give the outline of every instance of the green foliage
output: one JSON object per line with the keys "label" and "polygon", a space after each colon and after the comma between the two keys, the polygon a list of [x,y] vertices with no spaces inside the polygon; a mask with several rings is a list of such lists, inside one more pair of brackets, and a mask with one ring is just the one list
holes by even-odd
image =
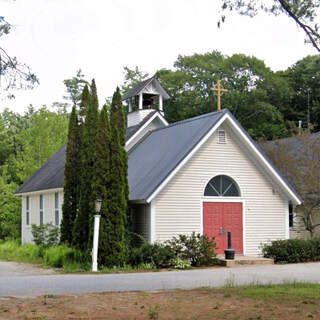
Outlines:
{"label": "green foliage", "polygon": [[25,181],[51,157],[67,140],[68,119],[66,115],[60,112],[55,112],[48,110],[45,106],[37,111],[29,110],[33,113],[29,116],[27,113],[26,117],[28,117],[26,126],[21,128],[16,128],[20,131],[13,137],[15,145],[20,147],[7,159],[8,165],[13,172],[15,181],[19,184]]}
{"label": "green foliage", "polygon": [[168,245],[161,243],[157,243],[151,244],[148,242],[144,242],[141,247],[137,248],[132,248],[129,254],[128,263],[134,266],[139,265],[143,263],[151,264],[159,268],[173,267],[173,262],[176,257],[174,250]]}
{"label": "green foliage", "polygon": [[84,74],[83,74],[81,69],[80,69],[78,70],[77,71],[76,76],[71,78],[72,79],[67,79],[63,81],[66,87],[66,88],[68,95],[63,97],[63,98],[72,102],[73,106],[79,106],[81,102],[82,98],[82,93],[85,86],[90,84],[84,79]]}
{"label": "green foliage", "polygon": [[[94,195],[92,183],[95,181],[96,177],[94,170],[94,164],[96,160],[95,144],[97,132],[98,114],[98,102],[95,82],[93,79],[91,87],[91,93],[84,124],[82,124],[80,158],[81,156],[80,185],[79,189],[80,191],[79,210],[73,226],[73,245],[80,249],[85,250],[88,248],[88,241],[90,241],[89,237],[92,224],[92,220],[91,216],[94,211]],[[85,86],[84,91],[84,95],[88,91]]]}
{"label": "green foliage", "polygon": [[107,264],[106,258],[110,252],[109,251],[109,230],[111,230],[111,226],[109,218],[109,206],[110,196],[109,192],[110,186],[110,131],[108,114],[105,105],[100,113],[96,143],[96,152],[95,171],[96,177],[93,186],[94,197],[102,200],[101,211],[101,216],[99,234],[98,264],[105,265]]}
{"label": "green foliage", "polygon": [[44,253],[43,258],[43,263],[48,266],[58,268],[65,268],[66,265],[70,271],[70,266],[73,265],[73,269],[77,264],[77,267],[82,266],[88,265],[89,261],[89,257],[81,252],[73,248],[68,247],[64,245],[59,245],[61,246],[56,246],[48,248]]}
{"label": "green foliage", "polygon": [[205,266],[217,264],[217,260],[215,251],[216,245],[214,241],[214,238],[210,239],[206,236],[202,236],[193,232],[190,236],[180,235],[167,242],[150,244],[149,242],[145,242],[139,247],[130,249],[128,260],[128,263],[134,266],[144,263],[150,263],[154,265],[158,268],[168,267],[181,268],[186,268],[191,266]]}
{"label": "green foliage", "polygon": [[79,153],[80,149],[79,130],[79,126],[77,118],[76,108],[73,107],[69,122],[68,142],[66,148],[66,160],[64,174],[64,200],[62,208],[63,214],[63,218],[61,224],[61,242],[71,245],[72,241],[72,232],[75,218],[77,213],[79,196],[79,175],[80,169]]}
{"label": "green foliage", "polygon": [[216,245],[214,241],[214,237],[211,239],[204,235],[197,234],[196,235],[194,231],[191,235],[180,235],[177,237],[173,237],[173,239],[166,242],[174,251],[176,256],[184,260],[190,261],[192,266],[204,266],[213,265],[217,263],[216,252],[215,254]]}
{"label": "green foliage", "polygon": [[[222,108],[228,108],[243,126],[254,138],[265,137],[271,140],[274,136],[282,137],[287,135],[284,119],[280,111],[282,107],[282,100],[274,100],[275,104],[271,104],[268,95],[272,93],[275,86],[271,80],[280,77],[266,67],[264,62],[254,57],[250,57],[240,54],[235,54],[229,57],[217,51],[201,54],[195,54],[191,56],[179,56],[174,65],[176,70],[159,70],[156,75],[171,97],[164,105],[166,118],[170,123],[217,110],[217,98],[211,89],[221,78],[223,86],[229,91],[222,96]],[[261,85],[268,80],[268,90]]]}
{"label": "green foliage", "polygon": [[40,247],[33,244],[26,244],[22,246],[17,242],[19,241],[7,241],[3,243],[0,243],[0,259],[7,260],[11,260],[19,262],[41,263],[42,259],[42,255],[43,251]]}
{"label": "green foliage", "polygon": [[59,236],[60,232],[58,227],[54,226],[51,222],[47,224],[43,224],[38,226],[34,224],[32,226],[32,231],[33,239],[36,245],[47,248],[49,247],[58,245],[59,241]]}
{"label": "green foliage", "polygon": [[296,263],[301,262],[320,261],[320,238],[313,238],[311,239],[293,239],[272,241],[271,244],[267,244],[263,246],[263,253],[264,257],[269,258],[273,258],[276,263]]}
{"label": "green foliage", "polygon": [[173,268],[178,269],[183,269],[190,268],[191,266],[191,264],[189,260],[184,260],[180,258],[175,258],[174,260],[173,258],[172,265],[173,263]]}
{"label": "green foliage", "polygon": [[306,38],[305,42],[311,43],[316,50],[320,53],[320,38],[317,15],[320,4],[318,0],[298,1],[291,0],[271,1],[245,0],[240,1],[238,0],[223,0],[221,3],[222,15],[218,23],[218,27],[226,20],[225,12],[226,10],[235,11],[242,15],[253,17],[259,13],[257,12],[267,12],[275,15],[284,14],[291,18],[305,34]]}
{"label": "green foliage", "polygon": [[57,268],[62,268],[68,272],[89,270],[90,266],[89,260],[89,256],[86,254],[73,248],[70,248],[64,245],[60,246],[55,246],[47,248],[33,244],[20,245],[17,241],[9,241],[0,243],[0,259],[12,261],[34,263],[40,263],[45,266]]}

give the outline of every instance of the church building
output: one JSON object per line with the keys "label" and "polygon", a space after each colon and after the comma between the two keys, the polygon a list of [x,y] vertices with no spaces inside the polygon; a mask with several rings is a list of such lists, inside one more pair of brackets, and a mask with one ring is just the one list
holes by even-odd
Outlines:
{"label": "church building", "polygon": [[[289,238],[289,205],[294,206],[301,204],[301,198],[227,109],[218,111],[170,124],[165,119],[163,105],[169,96],[156,78],[152,77],[134,87],[123,99],[128,102],[126,149],[128,153],[128,178],[134,230],[150,242],[164,241],[180,234],[190,234],[194,232],[215,237],[219,253],[223,253],[227,246],[227,233],[232,231],[232,244],[236,254],[247,255],[259,255],[263,244],[275,240]],[[22,243],[32,242],[31,224],[50,223],[60,226],[62,216],[65,152],[65,145],[24,183],[15,193],[22,198]]]}

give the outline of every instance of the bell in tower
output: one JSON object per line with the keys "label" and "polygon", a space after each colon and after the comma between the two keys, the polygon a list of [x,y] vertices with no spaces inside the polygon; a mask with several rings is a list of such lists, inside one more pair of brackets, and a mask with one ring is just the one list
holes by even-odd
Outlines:
{"label": "bell in tower", "polygon": [[170,98],[169,94],[165,90],[161,85],[159,81],[154,77],[153,77],[139,83],[135,86],[123,97],[123,101],[126,101],[128,104],[127,127],[138,125],[147,115],[156,110],[164,117],[163,106],[163,101]]}

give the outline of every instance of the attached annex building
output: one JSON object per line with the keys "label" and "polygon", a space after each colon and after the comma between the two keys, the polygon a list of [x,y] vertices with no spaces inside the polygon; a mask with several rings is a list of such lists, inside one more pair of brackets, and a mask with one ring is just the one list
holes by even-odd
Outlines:
{"label": "attached annex building", "polygon": [[[219,253],[223,253],[227,245],[227,232],[232,231],[232,242],[237,254],[260,255],[262,244],[272,240],[289,238],[289,204],[295,206],[301,203],[300,197],[269,160],[227,109],[207,114],[168,125],[163,115],[162,100],[169,97],[156,78],[150,78],[131,90],[123,99],[129,100],[129,108],[126,147],[129,159],[128,174],[134,229],[151,242],[168,240],[179,234],[189,234],[193,231],[210,236],[215,236]],[[62,218],[61,207],[63,200],[63,191],[65,147],[62,147],[48,162],[30,177],[16,192],[22,199],[22,243],[32,241],[31,224],[47,223],[51,222],[59,225]]]}

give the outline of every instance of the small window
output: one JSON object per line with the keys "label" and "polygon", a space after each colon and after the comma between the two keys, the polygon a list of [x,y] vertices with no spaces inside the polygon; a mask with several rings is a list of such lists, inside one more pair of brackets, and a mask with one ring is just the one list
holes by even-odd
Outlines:
{"label": "small window", "polygon": [[223,130],[218,130],[218,143],[225,144],[226,142],[226,132]]}
{"label": "small window", "polygon": [[29,196],[27,196],[26,199],[26,225],[29,226],[30,224],[30,203]]}
{"label": "small window", "polygon": [[293,228],[294,223],[293,222],[294,218],[293,220],[293,208],[292,204],[289,204],[289,228]]}
{"label": "small window", "polygon": [[43,223],[43,195],[40,195],[40,200],[39,198],[40,202],[40,206],[39,204],[40,210],[40,225],[44,224]]}
{"label": "small window", "polygon": [[59,220],[59,194],[57,191],[55,194],[55,225],[58,226],[59,226],[60,221]]}
{"label": "small window", "polygon": [[240,194],[238,186],[235,181],[231,178],[222,174],[211,179],[207,185],[205,189],[204,196],[209,196],[230,197],[238,197],[241,195]]}

